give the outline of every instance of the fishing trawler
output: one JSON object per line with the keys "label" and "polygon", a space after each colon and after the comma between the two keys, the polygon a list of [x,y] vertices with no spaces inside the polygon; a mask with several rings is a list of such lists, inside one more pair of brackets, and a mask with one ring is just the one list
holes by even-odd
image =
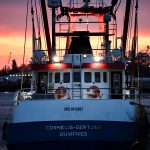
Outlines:
{"label": "fishing trawler", "polygon": [[141,142],[141,125],[145,131],[145,128],[143,109],[138,100],[136,87],[129,89],[126,84],[126,78],[125,74],[126,64],[124,48],[124,43],[122,43],[122,38],[117,37],[116,32],[117,26],[116,22],[115,9],[117,5],[117,1],[112,1],[111,6],[106,6],[103,1],[95,2],[88,0],[84,0],[79,2],[71,0],[65,8],[60,0],[47,0],[52,13],[52,45],[51,45],[45,1],[41,0],[41,4],[45,33],[47,44],[47,50],[42,50],[40,36],[37,38],[35,33],[34,14],[33,7],[32,10],[33,46],[32,69],[32,86],[31,88],[34,92],[29,96],[20,98],[20,92],[18,95],[18,99],[14,108],[13,115],[13,122],[7,125],[7,144],[8,150],[40,150],[42,149],[47,150],[52,149],[77,150],[126,150]]}

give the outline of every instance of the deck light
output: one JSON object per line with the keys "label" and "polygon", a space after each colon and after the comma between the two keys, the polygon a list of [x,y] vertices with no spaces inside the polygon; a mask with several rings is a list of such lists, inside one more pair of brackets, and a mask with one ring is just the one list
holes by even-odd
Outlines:
{"label": "deck light", "polygon": [[54,56],[53,59],[54,62],[59,62],[60,61],[58,56]]}
{"label": "deck light", "polygon": [[83,54],[83,58],[86,58],[88,56],[85,54]]}
{"label": "deck light", "polygon": [[94,58],[95,62],[99,62],[101,59],[101,57],[99,56],[95,56]]}

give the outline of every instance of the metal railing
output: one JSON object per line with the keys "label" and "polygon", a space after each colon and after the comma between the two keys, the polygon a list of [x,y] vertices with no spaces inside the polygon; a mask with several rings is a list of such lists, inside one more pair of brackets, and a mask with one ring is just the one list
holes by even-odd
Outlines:
{"label": "metal railing", "polygon": [[[78,95],[80,94],[81,100],[89,99],[101,100],[118,99],[131,99],[138,103],[139,97],[138,93],[136,88],[131,88],[129,89],[125,88],[121,89],[121,91],[117,93],[113,92],[112,92],[110,88],[100,88],[96,91],[92,90],[94,89],[86,88],[82,88],[78,91],[82,91],[79,93],[75,93]],[[77,89],[73,88],[67,88],[66,91],[66,93],[63,93],[63,91],[55,92],[58,90],[56,89],[47,89],[41,93],[37,93],[32,91],[33,92],[25,92],[21,91],[20,93],[18,90],[18,93],[16,97],[16,100],[41,100],[39,99],[46,100],[52,100],[57,99],[64,100],[80,99],[78,98],[73,98],[76,96],[71,94],[76,92],[72,92],[72,91]]]}
{"label": "metal railing", "polygon": [[[107,56],[105,52],[104,54],[104,50],[100,49],[95,49],[95,53],[94,51],[93,54],[70,54],[59,56],[58,54],[57,63],[58,63],[71,63],[73,57],[77,57],[77,55],[81,58],[81,63],[88,63],[89,59],[90,59],[90,63],[101,63],[105,62],[110,63],[122,62],[124,63],[123,51],[120,49],[115,49],[117,50],[110,49],[108,54],[107,52]],[[48,56],[44,56],[42,57],[34,56],[36,57],[32,58],[32,64],[45,64],[49,63],[49,61]],[[65,52],[65,50],[63,49],[59,50],[63,52],[60,53],[64,54]],[[54,60],[53,59],[53,63],[56,63]]]}

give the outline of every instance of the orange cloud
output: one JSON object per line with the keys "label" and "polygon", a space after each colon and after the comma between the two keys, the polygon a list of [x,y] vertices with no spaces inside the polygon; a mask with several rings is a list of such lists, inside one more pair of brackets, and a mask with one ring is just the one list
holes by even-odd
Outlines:
{"label": "orange cloud", "polygon": [[[12,59],[16,59],[18,65],[22,64],[24,48],[24,36],[0,36],[0,47],[1,53],[0,58],[1,62],[0,65],[0,69],[4,66],[9,64],[7,64],[8,62],[9,54],[11,51],[11,58],[10,62]],[[30,61],[29,60],[30,56],[31,58],[32,48],[32,41],[30,37],[28,37],[26,43],[27,43],[26,46],[26,60]]]}
{"label": "orange cloud", "polygon": [[139,46],[138,50],[140,51],[144,49],[146,46],[150,45],[150,34],[146,34],[148,35],[140,35],[138,40]]}

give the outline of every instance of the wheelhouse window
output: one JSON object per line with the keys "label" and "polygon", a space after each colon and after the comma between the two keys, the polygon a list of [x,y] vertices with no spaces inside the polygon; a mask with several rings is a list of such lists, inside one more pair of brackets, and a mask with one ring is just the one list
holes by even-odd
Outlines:
{"label": "wheelhouse window", "polygon": [[107,80],[107,72],[103,72],[103,82],[105,82],[106,84]]}
{"label": "wheelhouse window", "polygon": [[63,74],[63,82],[66,83],[70,83],[70,74],[71,73],[67,72]]}
{"label": "wheelhouse window", "polygon": [[60,73],[55,73],[55,83],[60,83]]}
{"label": "wheelhouse window", "polygon": [[52,72],[50,72],[49,75],[49,83],[52,83]]}
{"label": "wheelhouse window", "polygon": [[73,75],[73,81],[76,82],[81,82],[81,76],[80,72],[74,72]]}
{"label": "wheelhouse window", "polygon": [[92,81],[92,76],[91,72],[85,72],[84,75],[84,82],[87,83],[91,83]]}
{"label": "wheelhouse window", "polygon": [[101,81],[101,76],[100,72],[95,72],[95,81],[96,83],[100,83]]}

